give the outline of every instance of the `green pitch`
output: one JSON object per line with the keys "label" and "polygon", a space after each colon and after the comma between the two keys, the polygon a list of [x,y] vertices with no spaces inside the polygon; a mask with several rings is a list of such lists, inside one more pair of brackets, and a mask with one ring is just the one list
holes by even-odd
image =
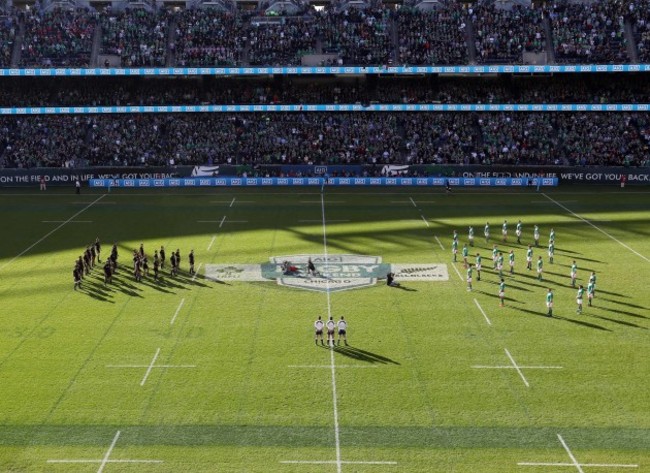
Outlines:
{"label": "green pitch", "polygon": [[[547,192],[458,190],[448,197],[436,189],[326,189],[322,202],[318,189],[206,190],[114,190],[109,195],[85,189],[80,197],[63,188],[45,192],[5,190],[0,193],[0,456],[1,472],[339,472],[515,472],[520,473],[650,471],[650,293],[647,288],[650,251],[650,194],[647,189],[561,188]],[[279,285],[276,281],[213,280],[206,277],[206,265],[261,265],[280,255],[375,255],[385,264],[447,265],[448,281],[414,281],[396,277],[402,287],[388,288],[383,279],[366,287],[342,291],[316,291]],[[148,256],[161,246],[182,252],[181,273],[173,279],[165,267],[161,282],[135,282],[130,272],[132,251],[143,243]],[[114,241],[119,245],[119,271],[112,285],[104,286],[99,266],[73,291],[72,263],[99,235],[104,262]],[[328,348],[314,345],[314,319],[330,315],[348,320],[349,347]],[[598,275],[594,305],[579,315],[569,277],[572,260],[578,264],[578,283],[586,285],[591,270]],[[469,262],[481,251],[484,271],[468,292],[460,249],[467,240],[467,225],[474,225],[476,235]],[[541,226],[541,246],[533,254],[544,258],[543,282],[525,268],[525,244],[531,243],[533,224]],[[494,242],[505,254],[506,307],[499,307],[497,274],[492,270],[491,251]],[[550,264],[545,250],[551,227],[556,231],[555,264]],[[453,229],[460,231],[459,263],[452,263],[451,244]],[[545,293],[550,287],[555,293],[554,318],[546,317]],[[198,276],[187,275],[189,249],[195,250]],[[516,256],[515,275],[508,274],[507,254],[513,248]],[[508,242],[500,242],[503,219],[509,220]],[[516,244],[515,223],[523,220],[522,244]],[[486,220],[492,225],[492,242],[482,239]]]}

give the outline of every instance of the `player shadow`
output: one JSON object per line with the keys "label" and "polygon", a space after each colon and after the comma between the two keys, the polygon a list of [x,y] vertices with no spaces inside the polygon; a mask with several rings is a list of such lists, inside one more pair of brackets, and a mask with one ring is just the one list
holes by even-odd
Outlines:
{"label": "player shadow", "polygon": [[115,303],[108,297],[112,297],[109,293],[101,289],[94,285],[86,284],[82,283],[82,287],[77,290],[83,293],[94,299],[104,302]]}
{"label": "player shadow", "polygon": [[569,322],[587,327],[604,331],[608,331],[610,332],[613,331],[609,329],[600,325],[580,320],[573,319],[561,316],[556,315],[552,317],[558,320],[560,320]]}
{"label": "player shadow", "polygon": [[[634,304],[625,302],[617,301],[611,299],[599,297],[600,300],[603,300],[614,303],[618,305],[624,305],[628,307],[636,308],[644,310],[649,310],[648,308]],[[605,292],[603,291],[598,291],[601,292]]]}
{"label": "player shadow", "polygon": [[590,317],[598,318],[599,319],[604,320],[623,325],[636,328],[639,328],[643,330],[648,330],[647,327],[641,326],[633,323],[615,319],[593,314],[589,314]]}
{"label": "player shadow", "polygon": [[143,278],[141,282],[144,285],[151,288],[163,293],[171,294],[175,294],[175,292],[166,289],[151,278]]}
{"label": "player shadow", "polygon": [[335,352],[347,357],[357,360],[369,363],[387,364],[400,365],[400,363],[381,355],[348,345],[349,346],[338,346],[338,345],[333,348]]}
{"label": "player shadow", "polygon": [[[599,288],[597,292],[600,294],[600,293],[607,294],[611,296],[626,298],[629,298],[629,296],[622,294],[608,291],[600,289]],[[616,303],[620,303],[622,302],[618,302]]]}
{"label": "player shadow", "polygon": [[401,284],[398,285],[388,286],[389,287],[402,290],[409,292],[417,292],[417,289],[411,288],[408,287]]}
{"label": "player shadow", "polygon": [[583,255],[581,254],[583,253],[579,252],[561,248],[555,248],[556,253],[567,253]]}
{"label": "player shadow", "polygon": [[[479,290],[474,291],[474,292],[482,294],[492,298],[498,299],[499,297],[498,295]],[[513,298],[509,297],[504,297],[504,301],[519,304],[523,304],[523,302],[521,302]],[[508,286],[509,289],[512,286]]]}
{"label": "player shadow", "polygon": [[638,318],[649,319],[649,317],[644,316],[640,314],[637,314],[632,312],[615,309],[605,308],[603,308],[604,311],[616,313],[633,317]]}
{"label": "player shadow", "polygon": [[186,274],[179,273],[175,277],[178,281],[182,283],[187,285],[191,285],[201,287],[209,287],[205,284],[198,280],[206,278],[197,274],[196,277],[190,276]]}

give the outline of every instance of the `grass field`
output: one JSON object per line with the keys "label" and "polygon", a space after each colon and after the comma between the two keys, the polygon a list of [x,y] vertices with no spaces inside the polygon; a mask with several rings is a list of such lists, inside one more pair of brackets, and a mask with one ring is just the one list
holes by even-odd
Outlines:
{"label": "grass field", "polygon": [[[438,190],[410,189],[315,190],[265,189],[115,190],[110,195],[85,189],[79,197],[64,188],[45,192],[4,190],[0,194],[0,295],[0,472],[471,472],[650,472],[650,293],[647,288],[650,251],[650,193],[647,188],[630,189],[561,187],[542,194],[527,190],[459,191],[448,197]],[[259,265],[277,255],[344,255],[380,256],[382,263],[447,265],[448,281],[402,281],[402,288],[390,288],[383,283],[345,291],[316,291],[257,281],[213,280],[205,277],[206,264]],[[142,243],[149,254],[161,246],[182,251],[181,275],[136,283],[128,271],[132,251]],[[86,277],[81,291],[73,291],[72,263],[98,235],[103,243],[102,261],[117,241],[122,267],[113,284],[104,288],[99,267]],[[451,262],[452,231],[458,228],[462,248],[469,224],[476,228],[476,248],[484,257],[483,279],[467,292],[463,264]],[[551,226],[557,231],[555,263],[549,264],[544,247],[535,250],[545,261],[544,282],[525,269],[525,246],[514,243],[514,225],[521,218],[524,244],[532,242],[532,225],[539,224],[545,247]],[[350,346],[333,349],[313,345],[313,321],[329,315],[348,319]],[[516,255],[516,275],[506,275],[506,307],[499,307],[497,279],[489,258],[493,242]],[[595,303],[578,316],[568,272],[573,259],[577,262],[579,283],[586,284],[590,271],[598,274]],[[188,275],[187,253],[193,248],[201,268],[196,278]],[[555,291],[555,318],[546,317],[545,296],[548,287]],[[510,222],[509,242],[499,243],[502,220]],[[481,234],[486,221],[491,222],[493,241],[486,244]]]}

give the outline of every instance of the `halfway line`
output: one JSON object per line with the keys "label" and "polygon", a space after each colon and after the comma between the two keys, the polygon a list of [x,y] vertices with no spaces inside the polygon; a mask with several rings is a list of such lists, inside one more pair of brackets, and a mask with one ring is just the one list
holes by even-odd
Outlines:
{"label": "halfway line", "polygon": [[108,194],[102,194],[102,195],[75,214],[71,217],[49,232],[44,236],[2,266],[0,267],[0,271],[1,271],[17,259],[26,253],[37,245],[43,241],[66,224],[71,221],[76,217],[92,206],[106,196]]}
{"label": "halfway line", "polygon": [[643,259],[647,262],[650,262],[650,259],[639,253],[627,245],[611,235],[592,223],[588,220],[578,215],[563,205],[546,194],[542,193],[546,198],[574,216],[579,219],[591,226],[619,244]]}

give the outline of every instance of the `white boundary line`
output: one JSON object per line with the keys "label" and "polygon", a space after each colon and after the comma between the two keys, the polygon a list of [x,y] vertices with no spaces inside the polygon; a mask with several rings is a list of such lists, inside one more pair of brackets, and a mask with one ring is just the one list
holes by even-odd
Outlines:
{"label": "white boundary line", "polygon": [[226,215],[225,214],[220,222],[219,227],[220,229],[223,225],[226,219]]}
{"label": "white boundary line", "polygon": [[179,313],[185,302],[185,298],[184,298],[180,301],[179,305],[176,310],[173,317],[170,322],[170,325],[173,325]]}
{"label": "white boundary line", "polygon": [[[329,365],[288,365],[287,368],[294,368],[317,369],[325,369],[325,368],[329,369],[332,367]],[[337,368],[343,368],[366,369],[376,369],[380,367],[374,365],[337,365]]]}
{"label": "white boundary line", "polygon": [[108,460],[113,449],[119,438],[121,432],[119,431],[118,430],[112,442],[103,459],[97,472],[97,473],[101,473],[105,467]]}
{"label": "white boundary line", "polygon": [[560,434],[558,432],[557,436],[565,450],[569,456],[574,465],[580,473],[584,473],[579,463],[569,448]]}
{"label": "white boundary line", "polygon": [[197,276],[198,275],[203,263],[200,263],[196,270],[191,279],[192,282],[194,282]]}
{"label": "white boundary line", "polygon": [[[321,223],[321,221],[319,220],[299,220],[299,223]],[[329,223],[343,223],[350,222],[350,220],[330,220]]]}
{"label": "white boundary line", "polygon": [[144,385],[150,373],[154,366],[156,360],[159,355],[161,349],[159,348],[158,348],[153,358],[151,363],[148,368],[140,384],[140,387]]}
{"label": "white boundary line", "polygon": [[235,202],[236,198],[234,196],[229,206],[229,208],[232,208]]}
{"label": "white boundary line", "polygon": [[424,215],[421,215],[422,220],[423,220],[427,227],[431,227],[430,226],[429,222],[425,219]]}
{"label": "white boundary line", "polygon": [[517,365],[515,361],[512,356],[508,350],[509,349],[505,349],[506,354],[510,360],[526,386],[526,387],[530,387],[529,383],[528,382],[520,368]]}
{"label": "white boundary line", "polygon": [[435,240],[437,241],[441,249],[444,251],[445,249],[443,245],[438,237],[434,235]]}
{"label": "white boundary line", "polygon": [[12,263],[17,259],[22,256],[51,235],[89,208],[106,196],[108,194],[101,194],[98,198],[76,213],[71,217],[49,232],[44,236],[31,245],[16,256],[0,267],[0,271],[1,271]]}
{"label": "white boundary line", "polygon": [[639,253],[627,245],[608,233],[592,223],[588,220],[580,216],[546,194],[542,192],[542,195],[569,213],[591,226],[619,244],[630,251],[643,259],[647,262],[650,262],[650,259],[643,255]]}
{"label": "white boundary line", "polygon": [[209,251],[210,250],[216,238],[216,235],[214,235],[211,240],[209,246],[208,244],[207,251]]}
{"label": "white boundary line", "polygon": [[480,311],[483,315],[488,325],[491,326],[492,324],[490,320],[480,305],[476,298],[474,298],[474,301],[476,305]]}
{"label": "white boundary line", "polygon": [[333,461],[328,461],[326,460],[322,461],[296,460],[294,461],[282,461],[279,463],[286,464],[335,464],[364,465],[397,465],[397,462],[391,461],[339,461],[341,462]]}
{"label": "white boundary line", "polygon": [[412,197],[409,197],[410,201],[415,208],[417,208],[417,204],[415,202]]}

